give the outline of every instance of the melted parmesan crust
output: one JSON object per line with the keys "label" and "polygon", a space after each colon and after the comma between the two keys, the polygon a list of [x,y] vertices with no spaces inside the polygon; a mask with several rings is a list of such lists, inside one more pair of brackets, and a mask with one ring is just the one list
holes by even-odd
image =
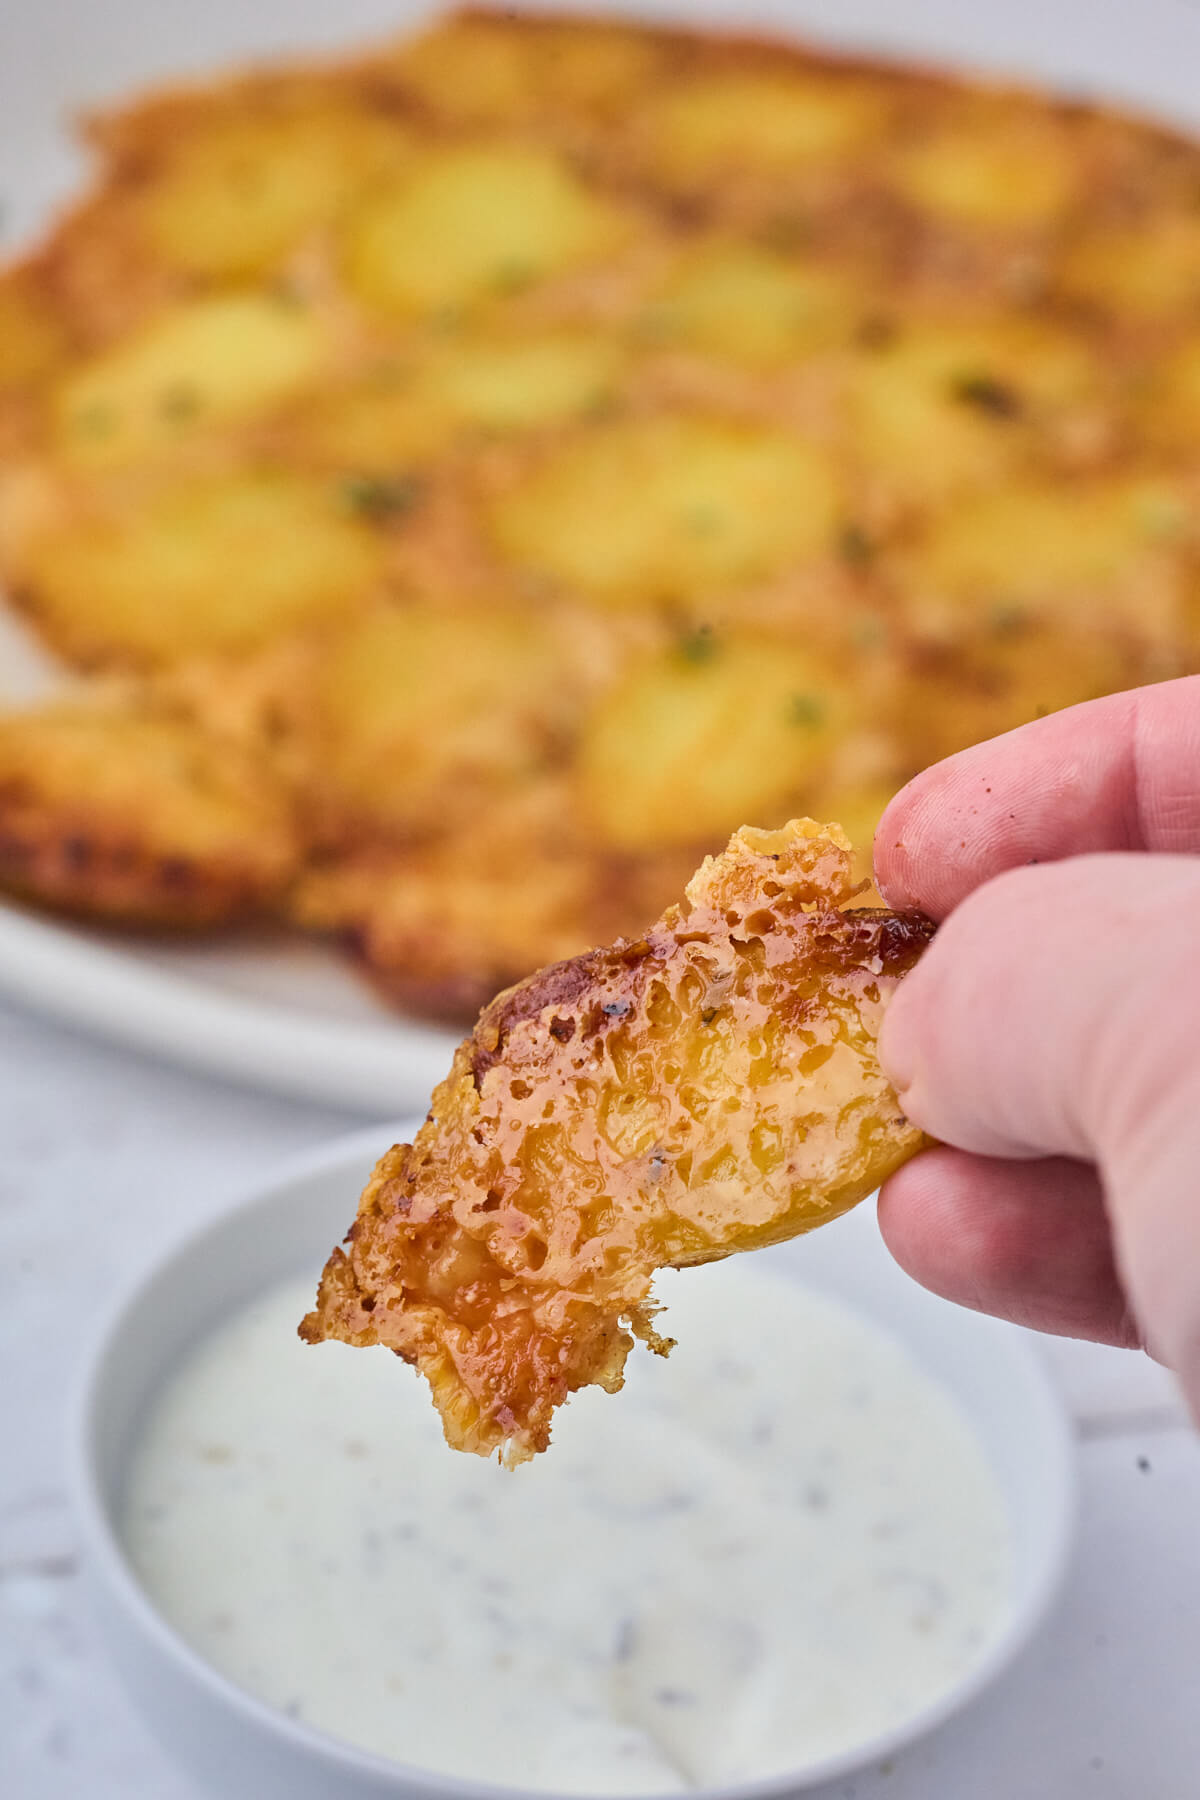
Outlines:
{"label": "melted parmesan crust", "polygon": [[[39,634],[72,668],[131,679],[120,753],[130,755],[167,682],[200,736],[233,737],[300,821],[297,878],[256,890],[291,924],[347,945],[390,1000],[457,1019],[539,963],[639,929],[743,818],[842,817],[863,855],[886,797],[927,761],[1064,704],[1200,667],[1200,149],[1177,134],[1103,108],[790,46],[602,21],[470,9],[344,62],[298,64],[163,90],[89,122],[97,179],[39,248],[0,276],[0,579]],[[38,851],[0,864],[0,885],[111,917],[112,893],[94,860],[66,884],[72,844],[110,832],[105,783],[89,763],[75,789],[39,793]],[[131,859],[120,911],[176,927],[204,928],[222,918]],[[12,754],[31,762],[39,726],[28,714],[5,725]],[[254,689],[258,719],[230,730],[230,707]]]}
{"label": "melted parmesan crust", "polygon": [[302,841],[288,789],[246,748],[208,733],[184,717],[126,706],[62,703],[37,715],[0,720],[0,881],[14,891],[70,912],[128,924],[208,928],[273,912],[301,863]]}
{"label": "melted parmesan crust", "polygon": [[387,1346],[427,1376],[451,1446],[517,1463],[548,1447],[553,1410],[583,1385],[617,1390],[635,1335],[661,1354],[671,1347],[654,1329],[653,1271],[704,1262],[797,1235],[851,1208],[922,1145],[877,1065],[876,1032],[889,994],[933,934],[929,921],[879,910],[844,910],[855,893],[849,844],[840,828],[800,819],[773,833],[743,827],[720,856],[706,860],[676,904],[643,936],[551,966],[495,998],[458,1052],[414,1143],[389,1150],[368,1182],[345,1248],[332,1252],[301,1336]]}

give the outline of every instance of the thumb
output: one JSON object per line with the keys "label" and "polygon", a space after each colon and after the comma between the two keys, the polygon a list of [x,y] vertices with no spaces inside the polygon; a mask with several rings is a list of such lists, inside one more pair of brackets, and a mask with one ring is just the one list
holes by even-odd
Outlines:
{"label": "thumb", "polygon": [[880,1044],[882,1062],[913,1122],[957,1148],[1000,1159],[1064,1156],[1098,1166],[1122,1283],[1144,1332],[1181,1378],[1200,1420],[1200,859],[1112,854],[1011,871],[978,888],[953,912],[916,969],[900,984],[885,1019]]}

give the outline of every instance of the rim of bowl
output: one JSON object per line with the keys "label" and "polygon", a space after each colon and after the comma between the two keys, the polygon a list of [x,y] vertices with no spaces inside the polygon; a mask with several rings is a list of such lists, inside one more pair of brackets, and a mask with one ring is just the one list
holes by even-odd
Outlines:
{"label": "rim of bowl", "polygon": [[[146,1289],[190,1258],[204,1241],[227,1230],[238,1213],[270,1205],[297,1182],[347,1167],[348,1179],[365,1156],[382,1154],[389,1131],[396,1142],[414,1132],[420,1121],[409,1117],[395,1125],[360,1129],[287,1158],[204,1221],[187,1229],[144,1265],[109,1304],[86,1349],[69,1408],[69,1488],[74,1514],[81,1527],[86,1561],[159,1657],[247,1723],[337,1772],[393,1781],[399,1800],[408,1788],[457,1800],[612,1800],[611,1790],[561,1793],[459,1777],[371,1752],[287,1716],[229,1679],[199,1654],[157,1608],[131,1566],[98,1477],[95,1417],[116,1338]],[[1038,1396],[1046,1440],[1053,1446],[1043,1511],[1049,1516],[1045,1542],[1023,1594],[979,1657],[952,1686],[896,1724],[856,1745],[781,1774],[685,1790],[697,1800],[772,1800],[859,1771],[923,1737],[972,1703],[1018,1656],[1041,1625],[1062,1584],[1073,1548],[1078,1502],[1078,1474],[1069,1420],[1062,1402],[1032,1350],[1013,1328],[1006,1353],[1023,1363]],[[623,1800],[657,1800],[654,1796],[630,1795]]]}

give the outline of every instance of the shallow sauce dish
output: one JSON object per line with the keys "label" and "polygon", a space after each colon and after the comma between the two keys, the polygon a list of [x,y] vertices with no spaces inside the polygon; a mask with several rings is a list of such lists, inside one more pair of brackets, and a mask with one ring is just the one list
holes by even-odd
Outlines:
{"label": "shallow sauce dish", "polygon": [[[436,1795],[475,1800],[517,1790],[411,1767],[352,1747],[265,1705],[219,1673],[177,1634],[138,1581],[122,1542],[121,1523],[133,1451],[165,1383],[188,1352],[238,1309],[284,1280],[316,1270],[373,1158],[386,1147],[387,1136],[375,1129],[300,1159],[155,1264],[115,1310],[89,1365],[78,1402],[74,1431],[75,1488],[91,1581],[113,1661],[150,1725],[177,1759],[229,1800],[339,1800]],[[1034,1355],[1019,1332],[949,1306],[918,1289],[891,1264],[878,1239],[869,1207],[811,1236],[744,1262],[836,1300],[901,1343],[909,1358],[944,1391],[978,1440],[1007,1517],[1012,1551],[1009,1610],[974,1661],[930,1702],[859,1743],[763,1779],[691,1790],[731,1800],[788,1793],[875,1761],[932,1728],[977,1695],[1016,1655],[1049,1607],[1067,1559],[1074,1508],[1074,1480],[1069,1431]],[[762,1377],[783,1408],[790,1394],[786,1369]],[[609,1410],[632,1402],[598,1394],[587,1397]],[[527,1478],[495,1469],[497,1482]],[[397,1364],[396,1384],[416,1381]]]}

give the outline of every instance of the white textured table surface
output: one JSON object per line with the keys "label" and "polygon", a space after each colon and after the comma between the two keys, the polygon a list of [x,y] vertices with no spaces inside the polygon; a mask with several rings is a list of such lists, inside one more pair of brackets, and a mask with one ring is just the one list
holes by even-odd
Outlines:
{"label": "white textured table surface", "polygon": [[[63,1486],[65,1407],[81,1354],[108,1293],[171,1237],[287,1155],[354,1124],[342,1115],[251,1095],[149,1064],[11,1011],[0,1010],[0,1797],[17,1800],[200,1800],[128,1706],[105,1663],[79,1589],[75,1534]],[[1042,1800],[1194,1800],[1200,1789],[1200,1452],[1166,1376],[1142,1357],[1053,1342],[1044,1351],[1077,1421],[1084,1504],[1078,1551],[1062,1601],[1049,1627],[1004,1682],[950,1726],[888,1765],[827,1789],[827,1800]]]}

